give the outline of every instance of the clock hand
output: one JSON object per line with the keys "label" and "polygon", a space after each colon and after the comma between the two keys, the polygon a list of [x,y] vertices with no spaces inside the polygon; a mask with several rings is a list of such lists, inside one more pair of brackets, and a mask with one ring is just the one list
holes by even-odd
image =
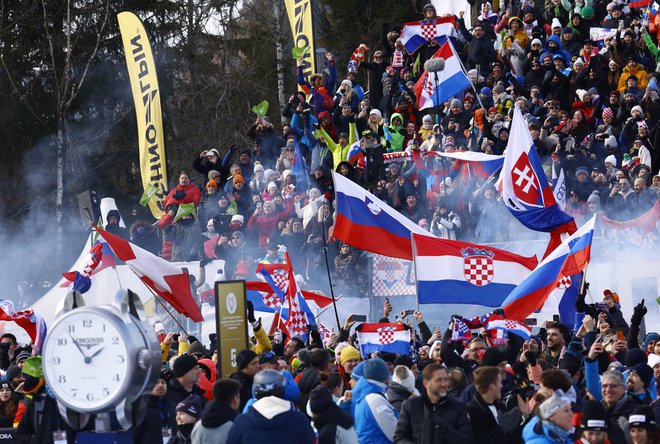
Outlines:
{"label": "clock hand", "polygon": [[100,349],[95,352],[95,353],[90,356],[90,360],[96,356],[102,351],[104,350],[104,347],[101,347]]}
{"label": "clock hand", "polygon": [[85,359],[88,359],[86,355],[79,344],[78,343],[73,337],[70,333],[69,335],[71,338],[71,339],[76,346],[77,348]]}

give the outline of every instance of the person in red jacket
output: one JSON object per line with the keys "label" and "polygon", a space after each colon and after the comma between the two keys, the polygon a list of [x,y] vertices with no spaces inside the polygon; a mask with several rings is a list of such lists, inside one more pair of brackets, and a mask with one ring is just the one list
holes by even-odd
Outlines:
{"label": "person in red jacket", "polygon": [[164,205],[166,210],[165,214],[161,217],[158,223],[160,228],[165,228],[172,222],[178,210],[179,205],[182,204],[194,203],[196,208],[201,199],[201,191],[190,179],[188,172],[185,170],[181,170],[179,174],[178,185],[170,191],[165,200]]}
{"label": "person in red jacket", "polygon": [[285,218],[294,210],[292,199],[290,198],[284,200],[286,207],[285,211],[280,212],[276,212],[275,204],[271,201],[264,201],[263,208],[258,204],[255,211],[250,217],[247,226],[249,230],[256,230],[259,235],[259,248],[265,248],[268,244],[268,238],[276,227],[280,219]]}

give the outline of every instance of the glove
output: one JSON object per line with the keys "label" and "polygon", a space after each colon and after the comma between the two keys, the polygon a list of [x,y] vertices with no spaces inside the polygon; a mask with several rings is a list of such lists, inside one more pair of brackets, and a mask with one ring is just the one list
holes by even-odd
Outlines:
{"label": "glove", "polygon": [[526,359],[530,366],[535,366],[537,365],[538,353],[533,351],[526,351],[525,354]]}
{"label": "glove", "polygon": [[500,316],[504,316],[504,310],[502,308],[498,308],[494,310],[493,309],[493,314],[499,315]]}
{"label": "glove", "polygon": [[210,258],[205,257],[200,260],[199,265],[202,268],[206,266],[206,265],[212,261],[212,259]]}
{"label": "glove", "polygon": [[173,194],[174,199],[178,200],[179,201],[183,200],[186,196],[186,194],[184,190],[180,189]]}
{"label": "glove", "polygon": [[198,343],[199,341],[196,337],[191,335],[191,336],[188,337],[189,343],[191,344],[197,341]]}
{"label": "glove", "polygon": [[310,336],[312,339],[312,343],[315,343],[322,344],[321,337],[319,332],[316,328],[312,328],[310,332]]}
{"label": "glove", "polygon": [[576,311],[579,313],[583,313],[585,312],[587,307],[585,302],[586,294],[590,284],[587,281],[584,286],[584,292],[582,293],[583,292],[578,293],[577,298],[575,303]]}
{"label": "glove", "polygon": [[645,302],[643,298],[642,300],[639,304],[634,307],[633,315],[632,318],[633,322],[638,321],[636,322],[641,322],[642,319],[647,312],[649,310],[644,306]]}
{"label": "glove", "polygon": [[232,153],[236,151],[236,144],[232,144],[229,148],[229,149]]}
{"label": "glove", "polygon": [[247,316],[248,320],[250,323],[254,323],[256,320],[254,314],[254,308],[252,302],[248,300],[247,303]]}

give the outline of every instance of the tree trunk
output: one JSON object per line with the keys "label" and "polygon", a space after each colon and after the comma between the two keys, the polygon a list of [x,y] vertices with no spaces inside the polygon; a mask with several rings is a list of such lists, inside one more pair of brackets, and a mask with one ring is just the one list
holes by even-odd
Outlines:
{"label": "tree trunk", "polygon": [[63,216],[65,199],[64,194],[65,189],[66,147],[65,124],[63,115],[59,115],[57,118],[56,156],[56,190],[55,213],[56,239],[55,257],[60,258],[63,250]]}

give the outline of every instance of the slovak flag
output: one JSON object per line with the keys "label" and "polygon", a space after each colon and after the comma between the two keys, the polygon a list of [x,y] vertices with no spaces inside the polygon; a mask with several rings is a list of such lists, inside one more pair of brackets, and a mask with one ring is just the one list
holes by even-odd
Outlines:
{"label": "slovak flag", "polygon": [[131,270],[150,288],[164,299],[178,312],[188,317],[195,322],[203,322],[203,317],[199,308],[192,295],[189,274],[171,263],[133,244],[94,225],[94,228],[108,244],[117,257],[128,265]]}
{"label": "slovak flag", "polygon": [[544,259],[526,279],[511,292],[502,305],[506,317],[510,319],[522,320],[544,305],[549,295],[558,287],[558,283],[566,276],[572,276],[582,272],[589,260],[596,216],[595,214],[590,220],[564,241]]}
{"label": "slovak flag", "polygon": [[413,234],[412,238],[418,299],[418,304],[469,304],[493,307],[498,307],[515,288],[519,284],[525,279],[538,263],[536,257],[525,257],[499,249],[481,245]]}
{"label": "slovak flag", "polygon": [[441,105],[446,101],[471,86],[470,82],[462,67],[459,59],[454,50],[450,41],[446,41],[431,58],[442,58],[445,62],[445,66],[442,71],[430,73],[425,70],[414,86],[414,91],[417,98],[418,109],[421,110]]}
{"label": "slovak flag", "polygon": [[425,230],[349,179],[332,171],[332,177],[335,185],[337,217],[333,229],[333,237],[359,249],[386,256],[412,260],[413,256],[410,239],[411,232],[433,237],[431,233]]}
{"label": "slovak flag", "polygon": [[406,329],[403,324],[397,323],[362,323],[356,329],[357,337],[359,342],[361,354],[364,358],[368,357],[370,353],[377,352],[386,352],[406,355],[410,355],[410,330]]}
{"label": "slovak flag", "polygon": [[544,171],[525,119],[516,104],[512,121],[511,132],[505,153],[504,163],[500,176],[499,186],[502,193],[503,201],[513,216],[526,227],[532,230],[551,233],[551,240],[544,257],[548,255],[561,241],[561,233],[573,233],[577,229],[573,218],[562,211],[558,206]]}
{"label": "slovak flag", "polygon": [[412,54],[418,49],[432,40],[435,40],[441,44],[449,37],[457,37],[457,27],[455,19],[452,15],[447,17],[440,17],[428,20],[424,20],[417,22],[412,22],[404,23],[400,37],[403,44],[408,54]]}
{"label": "slovak flag", "polygon": [[489,317],[487,326],[486,327],[487,330],[491,330],[495,329],[502,330],[515,334],[521,337],[526,340],[529,340],[531,336],[531,328],[525,324],[514,320],[505,318],[501,316],[493,314]]}

